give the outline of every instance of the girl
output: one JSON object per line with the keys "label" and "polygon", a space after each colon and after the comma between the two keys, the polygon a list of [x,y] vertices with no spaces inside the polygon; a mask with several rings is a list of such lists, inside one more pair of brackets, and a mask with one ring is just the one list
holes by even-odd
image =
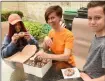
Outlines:
{"label": "girl", "polygon": [[33,38],[35,37],[33,37],[29,34],[24,26],[24,25],[21,18],[18,14],[12,14],[8,17],[9,27],[9,31],[7,35],[5,36],[2,46],[1,50],[2,54],[2,57],[5,58],[11,56],[17,52],[22,50],[27,44],[36,45],[37,49],[39,47],[38,44],[38,42]]}
{"label": "girl", "polygon": [[54,64],[55,64],[57,70],[59,70],[63,68],[71,67],[75,67],[75,63],[72,51],[73,47],[74,38],[73,33],[64,27],[63,27],[59,24],[62,18],[62,8],[60,6],[56,5],[55,6],[51,6],[46,10],[45,15],[45,19],[46,21],[52,28],[49,32],[48,36],[45,37],[43,44],[43,46],[45,50],[49,50],[49,49],[54,53],[50,54],[46,53],[42,51],[40,51],[35,55],[38,55],[43,58],[45,58],[52,59]]}

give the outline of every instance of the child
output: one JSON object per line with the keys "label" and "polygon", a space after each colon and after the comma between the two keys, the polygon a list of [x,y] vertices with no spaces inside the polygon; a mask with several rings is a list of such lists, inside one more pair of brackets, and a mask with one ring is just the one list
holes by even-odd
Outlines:
{"label": "child", "polygon": [[85,65],[84,64],[84,68],[83,68],[85,73],[81,73],[81,78],[85,81],[105,81],[105,1],[92,1],[90,2],[89,2],[87,6],[88,8],[88,21],[89,27],[93,30],[91,31],[95,32],[95,36],[92,42],[89,52],[89,56]]}
{"label": "child", "polygon": [[9,25],[9,29],[8,33],[5,37],[2,45],[1,52],[2,55],[0,55],[4,58],[11,56],[17,52],[22,50],[27,44],[36,45],[37,49],[39,47],[38,44],[38,43],[34,38],[34,37],[29,34],[24,26],[23,22],[22,21],[22,20],[18,14],[11,14],[8,18]]}
{"label": "child", "polygon": [[49,32],[48,36],[45,37],[43,44],[43,46],[45,50],[49,50],[50,48],[51,52],[53,52],[52,54],[46,53],[42,51],[40,51],[35,55],[39,55],[43,58],[46,58],[54,60],[53,61],[53,65],[54,63],[56,67],[56,71],[57,69],[58,71],[63,68],[71,67],[75,67],[75,63],[73,53],[72,53],[74,38],[73,33],[64,27],[63,28],[60,24],[60,22],[62,18],[62,8],[60,6],[56,5],[48,7],[45,13],[45,19],[46,21],[52,28]]}

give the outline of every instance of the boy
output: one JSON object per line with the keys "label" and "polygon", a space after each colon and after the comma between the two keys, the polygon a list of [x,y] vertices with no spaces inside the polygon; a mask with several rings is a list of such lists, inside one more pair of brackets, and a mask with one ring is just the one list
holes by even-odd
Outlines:
{"label": "boy", "polygon": [[88,21],[89,27],[93,30],[91,31],[95,32],[95,36],[92,42],[91,46],[89,50],[89,56],[85,65],[84,66],[83,71],[84,69],[84,73],[81,73],[81,78],[85,81],[105,81],[105,1],[93,1],[89,2],[87,6],[88,8]]}

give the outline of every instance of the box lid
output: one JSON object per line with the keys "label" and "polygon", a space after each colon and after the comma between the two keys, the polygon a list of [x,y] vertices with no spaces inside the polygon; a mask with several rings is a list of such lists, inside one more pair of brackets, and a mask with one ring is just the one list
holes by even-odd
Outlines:
{"label": "box lid", "polygon": [[9,61],[18,62],[23,63],[27,60],[32,56],[34,55],[37,50],[37,49],[35,45],[26,45],[22,51],[21,52],[17,52],[17,53],[9,57],[4,59],[4,60]]}

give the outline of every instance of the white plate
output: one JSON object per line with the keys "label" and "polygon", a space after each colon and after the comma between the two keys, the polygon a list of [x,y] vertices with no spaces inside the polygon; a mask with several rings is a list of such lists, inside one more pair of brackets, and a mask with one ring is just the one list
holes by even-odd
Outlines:
{"label": "white plate", "polygon": [[72,78],[76,78],[80,77],[80,74],[78,69],[76,68],[71,68],[76,72],[71,76],[66,76],[64,73],[64,71],[67,69],[61,69],[64,79]]}

